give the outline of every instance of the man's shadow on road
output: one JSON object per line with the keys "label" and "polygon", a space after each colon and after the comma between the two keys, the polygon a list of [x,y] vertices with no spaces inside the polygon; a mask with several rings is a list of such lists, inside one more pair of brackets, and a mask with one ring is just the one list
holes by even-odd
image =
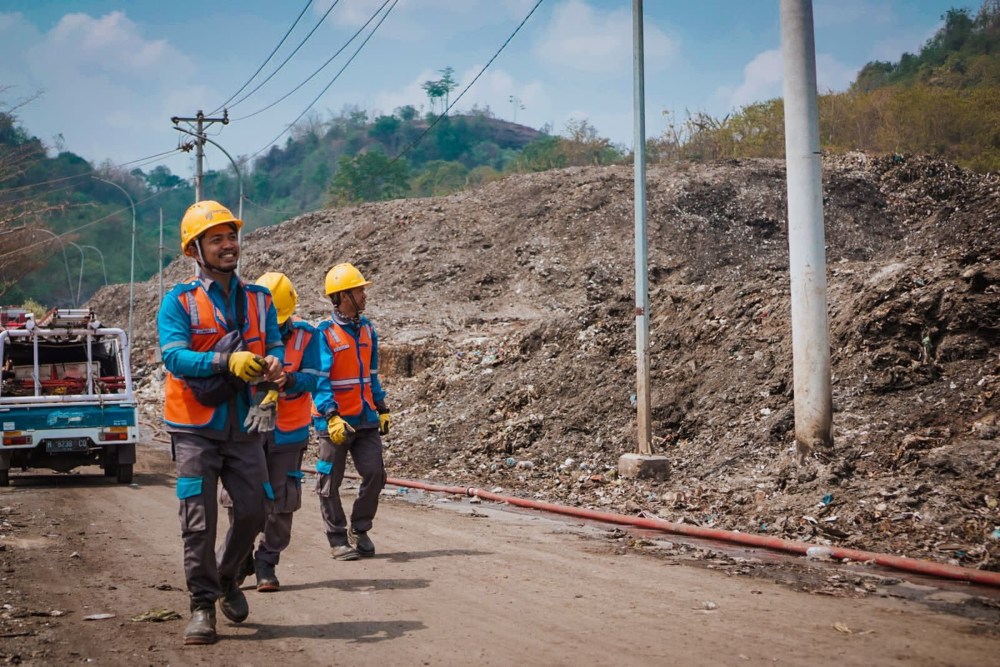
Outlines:
{"label": "man's shadow on road", "polygon": [[365,592],[395,590],[415,590],[429,587],[430,581],[426,579],[332,579],[328,580],[288,585],[282,585],[281,590],[286,591],[305,590],[321,588],[336,589],[345,592]]}
{"label": "man's shadow on road", "polygon": [[240,627],[254,631],[247,634],[225,636],[223,641],[258,641],[264,639],[341,639],[353,643],[365,644],[397,639],[415,631],[426,629],[427,625],[418,621],[346,621],[323,624],[278,626],[242,623]]}

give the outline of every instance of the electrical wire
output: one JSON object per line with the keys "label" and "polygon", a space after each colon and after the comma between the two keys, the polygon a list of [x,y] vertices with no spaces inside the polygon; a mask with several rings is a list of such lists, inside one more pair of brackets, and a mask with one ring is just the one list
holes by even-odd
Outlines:
{"label": "electrical wire", "polygon": [[254,78],[258,75],[271,59],[289,36],[309,7],[312,3],[312,0],[307,0],[304,6],[293,23],[288,29],[277,45],[253,74],[250,78],[246,80],[240,88],[224,102],[207,115],[211,116],[220,111],[252,82]]}
{"label": "electrical wire", "polygon": [[[72,175],[24,185],[3,189],[4,194],[35,188],[41,186],[60,182],[70,180],[89,177],[92,174],[88,173]],[[148,163],[148,161],[161,157],[170,155],[182,149],[176,148],[171,150],[119,164],[110,166],[109,169],[118,169],[139,163]]]}
{"label": "electrical wire", "polygon": [[324,69],[353,42],[364,29],[369,25],[388,3],[391,0],[385,0],[382,4],[369,18],[332,56],[308,77],[283,96],[270,104],[254,112],[242,117],[231,119],[234,121],[244,120],[255,116],[273,107],[293,94],[309,81],[317,75]]}
{"label": "electrical wire", "polygon": [[331,80],[302,112],[275,137],[261,148],[249,156],[248,160],[259,154],[272,145],[301,119],[319,100],[352,62],[379,28],[400,0],[393,0],[391,4],[364,40],[354,52],[348,60]]}
{"label": "electrical wire", "polygon": [[279,64],[277,68],[253,89],[231,104],[230,109],[234,108],[252,95],[264,85],[279,72],[290,59],[299,51],[322,24],[335,7],[339,4],[340,0],[334,0],[333,4],[331,5],[312,29],[293,51]]}
{"label": "electrical wire", "polygon": [[544,0],[538,0],[516,28],[474,78],[434,121],[418,136],[399,153],[391,159],[379,176],[385,173],[389,168],[417,145],[436,125],[442,118],[446,117],[449,112],[476,82],[512,40],[541,4]]}

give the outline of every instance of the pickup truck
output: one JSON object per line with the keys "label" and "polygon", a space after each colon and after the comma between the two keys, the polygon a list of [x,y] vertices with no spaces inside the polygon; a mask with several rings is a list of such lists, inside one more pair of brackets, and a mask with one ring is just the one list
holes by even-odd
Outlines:
{"label": "pickup truck", "polygon": [[2,382],[0,386],[0,422],[3,440],[0,449],[0,486],[10,485],[10,469],[48,468],[59,472],[68,472],[80,466],[100,465],[104,475],[123,483],[132,482],[138,436],[138,411],[131,378],[128,340],[122,329],[103,327],[89,309],[54,309],[37,322],[26,312],[13,309],[0,309],[0,358],[2,362]]}

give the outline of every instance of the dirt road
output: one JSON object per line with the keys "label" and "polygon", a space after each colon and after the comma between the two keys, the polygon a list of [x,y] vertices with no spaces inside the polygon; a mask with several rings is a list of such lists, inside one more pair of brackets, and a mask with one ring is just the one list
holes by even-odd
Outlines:
{"label": "dirt road", "polygon": [[[330,560],[312,493],[297,516],[292,545],[279,567],[282,591],[266,595],[247,589],[252,615],[239,627],[219,617],[220,642],[210,647],[184,647],[180,639],[187,615],[172,467],[164,450],[143,450],[135,485],[119,486],[83,468],[84,475],[15,475],[11,488],[0,489],[0,555],[3,559],[0,662],[15,664],[275,665],[291,661],[301,665],[421,664],[426,665],[651,665],[655,664],[994,665],[1000,649],[996,599],[884,580],[880,586],[856,585],[859,596],[816,595],[765,577],[745,576],[746,567],[712,569],[712,562],[672,557],[670,549],[643,548],[644,540],[609,539],[609,529],[429,495],[414,503],[410,494],[387,495],[372,534],[380,553],[373,559],[345,563]],[[155,623],[130,620],[155,608],[179,611],[183,619]],[[920,592],[920,601],[897,596],[902,589]],[[821,578],[851,580],[829,569]],[[86,620],[99,614],[114,614],[114,618]]]}

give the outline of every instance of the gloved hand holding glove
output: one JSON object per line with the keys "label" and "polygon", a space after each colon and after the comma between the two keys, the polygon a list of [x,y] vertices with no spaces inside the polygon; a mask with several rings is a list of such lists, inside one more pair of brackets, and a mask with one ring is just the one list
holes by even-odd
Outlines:
{"label": "gloved hand holding glove", "polygon": [[279,394],[279,389],[277,383],[267,382],[261,382],[255,386],[254,402],[249,411],[244,423],[248,433],[263,433],[273,431],[275,427]]}
{"label": "gloved hand holding glove", "polygon": [[376,405],[379,419],[379,426],[378,430],[380,435],[385,435],[389,433],[391,418],[390,412],[384,404]]}
{"label": "gloved hand holding glove", "polygon": [[343,419],[340,415],[336,413],[328,417],[328,434],[330,439],[333,444],[339,446],[345,444],[350,437],[355,433],[355,429]]}
{"label": "gloved hand holding glove", "polygon": [[228,370],[235,376],[244,381],[251,382],[259,378],[263,374],[265,367],[265,360],[249,351],[238,351],[230,354],[228,361]]}

